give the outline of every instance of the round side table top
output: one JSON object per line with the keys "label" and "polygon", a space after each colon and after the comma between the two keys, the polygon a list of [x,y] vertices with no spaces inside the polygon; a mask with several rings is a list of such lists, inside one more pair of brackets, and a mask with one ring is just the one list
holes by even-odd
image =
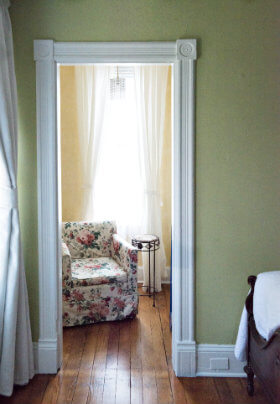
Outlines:
{"label": "round side table top", "polygon": [[140,235],[136,235],[132,237],[132,240],[138,242],[143,243],[147,243],[157,241],[159,240],[159,237],[155,235],[149,234],[144,234]]}
{"label": "round side table top", "polygon": [[137,247],[138,250],[143,252],[154,251],[158,250],[160,245],[160,241],[158,236],[149,234],[144,234],[142,235],[137,235],[133,237],[132,238],[131,242],[134,247]]}

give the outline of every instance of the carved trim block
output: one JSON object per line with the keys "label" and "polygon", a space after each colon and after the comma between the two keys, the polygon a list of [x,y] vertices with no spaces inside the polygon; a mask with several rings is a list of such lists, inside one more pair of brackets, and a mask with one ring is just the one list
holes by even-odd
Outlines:
{"label": "carved trim block", "polygon": [[195,60],[197,57],[196,44],[196,40],[194,39],[188,39],[186,40],[177,40],[177,57],[179,60],[183,60],[188,59]]}
{"label": "carved trim block", "polygon": [[34,59],[35,61],[46,60],[53,60],[54,52],[54,44],[53,40],[37,40],[35,41],[34,42]]}

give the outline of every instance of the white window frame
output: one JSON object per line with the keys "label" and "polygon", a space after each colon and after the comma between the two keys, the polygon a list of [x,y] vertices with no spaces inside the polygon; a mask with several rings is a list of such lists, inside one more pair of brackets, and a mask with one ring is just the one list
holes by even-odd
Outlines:
{"label": "white window frame", "polygon": [[172,290],[173,294],[172,331],[172,362],[176,376],[196,376],[195,311],[194,244],[194,156],[195,122],[195,75],[196,39],[185,39],[174,42],[106,42],[102,43],[94,42],[56,42],[52,40],[34,40],[34,57],[36,64],[37,147],[38,185],[38,239],[39,261],[39,339],[37,347],[38,363],[38,373],[56,373],[61,364],[62,358],[61,258],[60,237],[61,216],[60,209],[60,153],[58,121],[59,96],[58,91],[58,64],[111,63],[150,63],[154,64],[169,63],[173,65],[173,116],[172,219]]}

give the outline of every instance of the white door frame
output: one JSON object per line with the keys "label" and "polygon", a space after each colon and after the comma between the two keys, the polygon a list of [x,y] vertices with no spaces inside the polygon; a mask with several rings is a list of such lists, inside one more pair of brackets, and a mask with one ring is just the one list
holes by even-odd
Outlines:
{"label": "white door frame", "polygon": [[34,40],[34,58],[36,62],[37,149],[38,183],[38,239],[39,261],[39,327],[38,356],[38,373],[56,373],[61,364],[62,352],[61,273],[60,230],[61,217],[60,210],[60,161],[57,113],[58,98],[57,89],[57,68],[58,64],[109,63],[173,63],[173,89],[174,111],[173,134],[173,165],[172,252],[173,301],[172,320],[172,361],[174,370],[177,376],[196,376],[196,346],[194,334],[195,315],[194,242],[194,191],[195,81],[196,39],[185,39],[174,42],[115,42],[111,43],[85,42],[62,43],[51,40]]}

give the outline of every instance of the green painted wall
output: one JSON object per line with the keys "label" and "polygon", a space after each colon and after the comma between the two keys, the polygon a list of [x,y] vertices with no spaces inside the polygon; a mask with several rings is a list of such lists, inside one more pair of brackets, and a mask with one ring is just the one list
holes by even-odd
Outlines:
{"label": "green painted wall", "polygon": [[198,39],[199,57],[197,64],[197,74],[196,207],[197,341],[203,343],[234,343],[243,300],[247,290],[246,281],[247,275],[271,269],[280,269],[280,213],[279,206],[280,194],[279,77],[279,28],[280,0],[55,0],[14,0],[10,10],[14,33],[15,56],[19,98],[19,174],[20,208],[26,268],[34,339],[38,338],[38,279],[37,270],[36,161],[35,90],[35,68],[33,60],[33,39],[52,39],[60,41],[151,41],[193,37]]}

